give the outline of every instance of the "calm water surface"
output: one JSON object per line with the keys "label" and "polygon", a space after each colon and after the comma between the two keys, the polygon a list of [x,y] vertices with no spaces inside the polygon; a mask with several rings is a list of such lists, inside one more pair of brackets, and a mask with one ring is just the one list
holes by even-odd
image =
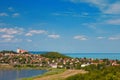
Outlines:
{"label": "calm water surface", "polygon": [[[95,58],[101,59],[105,59],[106,58],[116,60],[116,59],[120,60],[120,53],[63,53],[63,54],[74,58],[78,57],[76,58],[84,58],[84,57],[88,58],[92,58],[97,59]],[[47,52],[41,52],[37,51],[39,52],[33,51],[29,53],[36,54],[40,54],[45,53]]]}
{"label": "calm water surface", "polygon": [[0,70],[0,80],[20,80],[20,78],[31,77],[42,74],[48,71],[44,70],[36,70],[28,69],[24,69],[22,70]]}
{"label": "calm water surface", "polygon": [[104,58],[111,59],[116,60],[116,59],[120,60],[120,53],[65,53],[65,55],[76,58],[76,57],[80,58],[84,58],[84,57],[88,58],[92,58],[97,59],[95,58],[102,59],[106,59]]}

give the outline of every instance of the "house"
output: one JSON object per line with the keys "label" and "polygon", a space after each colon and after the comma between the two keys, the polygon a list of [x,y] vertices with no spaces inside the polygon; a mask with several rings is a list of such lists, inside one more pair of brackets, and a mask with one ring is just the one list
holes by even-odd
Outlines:
{"label": "house", "polygon": [[28,52],[28,51],[21,49],[18,48],[17,51],[17,53],[23,53]]}
{"label": "house", "polygon": [[57,68],[57,64],[51,64],[49,65],[53,68]]}
{"label": "house", "polygon": [[63,68],[63,65],[58,65],[58,68]]}
{"label": "house", "polygon": [[86,63],[88,64],[82,64],[81,67],[85,67],[90,65],[90,63]]}

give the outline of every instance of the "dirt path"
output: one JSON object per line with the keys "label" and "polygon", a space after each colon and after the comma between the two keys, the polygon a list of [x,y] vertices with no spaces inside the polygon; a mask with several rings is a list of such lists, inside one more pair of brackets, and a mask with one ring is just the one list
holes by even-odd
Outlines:
{"label": "dirt path", "polygon": [[39,78],[33,80],[62,80],[70,76],[81,73],[81,74],[88,73],[86,71],[80,70],[67,70],[64,72],[59,74],[51,75]]}

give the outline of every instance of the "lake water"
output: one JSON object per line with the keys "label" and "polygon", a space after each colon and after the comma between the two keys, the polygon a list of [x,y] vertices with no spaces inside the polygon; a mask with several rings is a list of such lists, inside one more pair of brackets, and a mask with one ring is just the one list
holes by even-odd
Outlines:
{"label": "lake water", "polygon": [[[105,59],[106,58],[116,60],[116,59],[120,60],[120,53],[61,53],[63,54],[74,58],[78,57],[76,58],[84,58],[84,57],[88,58],[92,58],[97,59],[95,58],[101,59]],[[45,53],[47,52],[43,52],[37,51],[38,52],[35,51],[30,52],[33,54],[40,54]]]}
{"label": "lake water", "polygon": [[84,57],[88,58],[92,58],[97,59],[95,58],[102,59],[107,59],[105,58],[110,59],[116,60],[116,59],[120,60],[120,53],[65,53],[65,55],[76,58],[76,57],[79,58],[84,58]]}
{"label": "lake water", "polygon": [[37,70],[27,69],[23,69],[21,70],[0,70],[0,80],[20,80],[20,78],[31,77],[38,75],[40,75],[48,71],[44,70]]}

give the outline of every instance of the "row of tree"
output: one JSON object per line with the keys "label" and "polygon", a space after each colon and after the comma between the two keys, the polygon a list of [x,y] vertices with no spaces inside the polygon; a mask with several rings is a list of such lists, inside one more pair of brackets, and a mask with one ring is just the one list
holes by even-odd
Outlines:
{"label": "row of tree", "polygon": [[10,50],[12,51],[4,50],[3,50],[1,51],[0,52],[1,53],[5,54],[10,53],[14,53],[15,54],[17,52]]}
{"label": "row of tree", "polygon": [[58,58],[71,58],[68,56],[66,56],[57,52],[48,52],[40,55],[47,58],[55,59]]}
{"label": "row of tree", "polygon": [[78,74],[70,77],[65,80],[120,80],[120,66],[114,66],[102,67],[101,65],[101,68],[99,64],[99,66],[91,65],[89,66],[88,66],[85,68],[84,69],[89,71],[89,73],[85,74]]}

